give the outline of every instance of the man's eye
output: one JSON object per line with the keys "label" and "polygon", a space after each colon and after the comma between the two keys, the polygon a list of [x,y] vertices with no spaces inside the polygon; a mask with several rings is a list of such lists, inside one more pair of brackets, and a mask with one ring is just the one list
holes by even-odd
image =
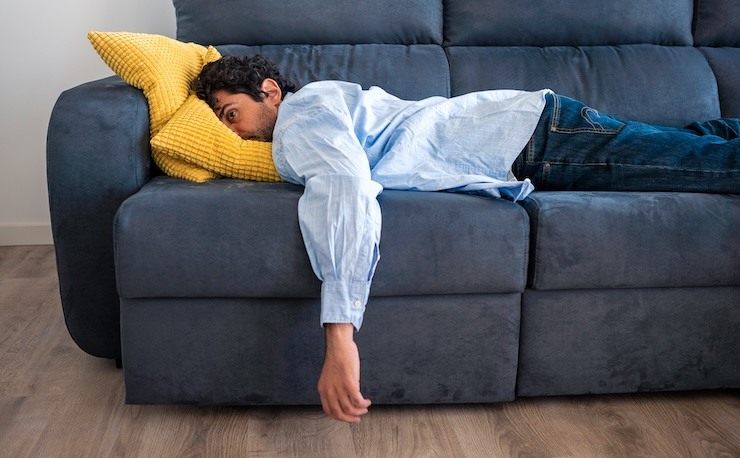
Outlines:
{"label": "man's eye", "polygon": [[229,111],[226,115],[226,119],[229,121],[233,121],[236,117],[236,111]]}

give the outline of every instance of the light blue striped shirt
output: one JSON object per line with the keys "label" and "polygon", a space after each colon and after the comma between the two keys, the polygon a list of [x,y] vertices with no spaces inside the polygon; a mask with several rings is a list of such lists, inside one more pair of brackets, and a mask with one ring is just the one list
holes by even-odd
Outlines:
{"label": "light blue striped shirt", "polygon": [[545,104],[544,95],[547,91],[529,92],[506,90],[477,92],[451,98],[434,97],[418,101],[401,100],[376,87],[366,90],[353,83],[323,81],[309,84],[293,94],[287,94],[280,107],[273,137],[273,157],[278,173],[286,181],[306,186],[298,208],[300,227],[314,272],[322,282],[321,301],[321,323],[352,323],[358,330],[361,326],[373,274],[379,258],[381,215],[377,197],[385,189],[471,192],[516,200],[524,199],[534,188],[529,180],[517,181],[511,173],[511,166],[532,135]]}

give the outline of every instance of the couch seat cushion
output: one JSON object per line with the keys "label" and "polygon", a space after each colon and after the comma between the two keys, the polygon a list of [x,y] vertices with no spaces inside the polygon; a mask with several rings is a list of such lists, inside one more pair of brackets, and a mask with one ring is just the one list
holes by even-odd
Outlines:
{"label": "couch seat cushion", "polygon": [[532,221],[529,287],[539,290],[614,288],[727,286],[740,284],[740,196],[681,193],[555,192],[535,192],[523,203]]}
{"label": "couch seat cushion", "polygon": [[[259,183],[226,179],[200,184],[158,176],[121,205],[115,221],[116,274],[120,296],[128,298],[155,297],[319,297],[320,285],[311,268],[298,226],[297,204],[304,188],[286,183]],[[375,296],[522,292],[525,286],[528,251],[528,216],[520,206],[507,201],[461,194],[401,191],[384,191],[379,198],[383,213],[383,233],[381,239],[381,258],[371,292]]]}

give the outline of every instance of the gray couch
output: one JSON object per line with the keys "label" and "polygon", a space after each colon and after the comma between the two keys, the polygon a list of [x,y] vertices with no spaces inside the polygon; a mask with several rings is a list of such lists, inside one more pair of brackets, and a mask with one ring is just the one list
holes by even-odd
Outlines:
{"label": "gray couch", "polygon": [[[361,353],[363,393],[376,403],[498,402],[526,396],[740,387],[740,196],[681,193],[536,192],[521,204],[464,194],[384,191],[379,198],[384,217],[380,261],[362,329],[356,336]],[[224,179],[197,185],[161,175],[150,162],[147,105],[142,93],[113,76],[64,91],[54,109],[48,132],[48,184],[62,301],[70,334],[84,351],[104,358],[122,358],[128,403],[318,404],[315,386],[323,359],[323,331],[319,325],[319,284],[311,270],[298,227],[296,207],[303,188],[285,183],[258,183]],[[339,79],[380,86],[401,97],[452,96],[476,90],[502,88],[533,90],[547,87],[620,117],[674,126],[721,116],[740,117],[740,3],[734,0],[510,1],[498,0],[306,0],[279,3],[265,0],[214,2],[175,0],[179,40],[217,45],[222,54],[266,53],[300,84],[319,79]]]}

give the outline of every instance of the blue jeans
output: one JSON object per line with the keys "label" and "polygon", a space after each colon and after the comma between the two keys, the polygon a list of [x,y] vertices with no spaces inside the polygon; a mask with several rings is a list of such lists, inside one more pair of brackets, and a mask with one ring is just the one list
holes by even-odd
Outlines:
{"label": "blue jeans", "polygon": [[740,119],[722,119],[694,123],[682,129],[625,121],[605,115],[575,100],[549,93],[546,97],[546,107],[530,142],[514,164],[514,174],[519,178],[529,177],[538,190],[665,191],[684,191],[740,194]]}

